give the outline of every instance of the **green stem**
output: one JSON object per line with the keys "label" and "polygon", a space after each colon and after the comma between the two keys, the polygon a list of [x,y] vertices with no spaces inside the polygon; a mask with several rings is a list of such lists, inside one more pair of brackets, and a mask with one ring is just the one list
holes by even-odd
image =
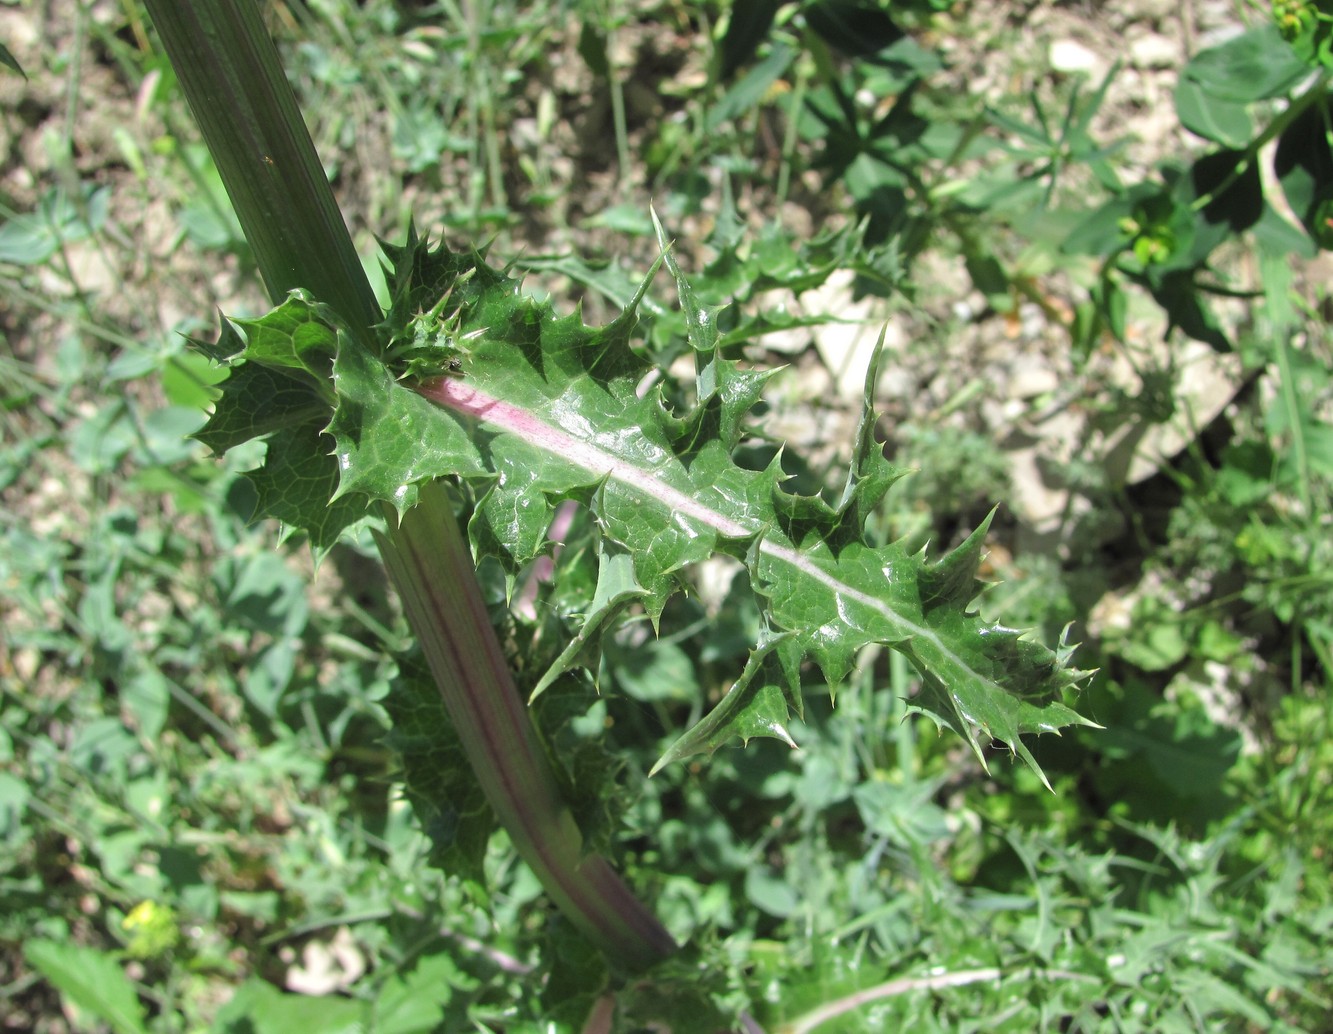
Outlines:
{"label": "green stem", "polygon": [[183,3],[173,0],[148,0],[147,6],[251,246],[271,299],[279,304],[293,288],[303,288],[334,309],[352,327],[367,331],[382,316],[274,48],[254,0],[211,0]]}
{"label": "green stem", "polygon": [[[570,921],[617,962],[631,968],[645,967],[675,951],[673,939],[603,858],[583,855],[582,840],[509,671],[486,609],[473,564],[443,485],[424,485],[419,505],[380,538],[381,551],[481,786],[520,854]],[[221,175],[274,302],[281,302],[292,288],[304,288],[332,308],[373,347],[373,327],[382,316],[254,0],[147,0],[147,7]]]}
{"label": "green stem", "polygon": [[381,539],[381,551],[413,628],[430,630],[421,640],[424,653],[478,780],[512,841],[563,913],[592,939],[634,969],[651,964],[675,950],[674,942],[601,857],[583,855],[582,839],[567,804],[561,799],[553,772],[508,667],[479,593],[461,593],[451,581],[419,574],[433,566],[472,570],[471,557],[456,521],[447,488],[439,481],[422,487],[418,505],[405,514],[395,535]]}
{"label": "green stem", "polygon": [[[612,107],[614,131],[617,147],[618,169],[618,181],[623,186],[628,183],[631,169],[628,140],[626,111],[623,85],[619,76],[619,72],[614,66],[610,66],[608,78]],[[608,46],[608,64],[610,64],[609,45]]]}

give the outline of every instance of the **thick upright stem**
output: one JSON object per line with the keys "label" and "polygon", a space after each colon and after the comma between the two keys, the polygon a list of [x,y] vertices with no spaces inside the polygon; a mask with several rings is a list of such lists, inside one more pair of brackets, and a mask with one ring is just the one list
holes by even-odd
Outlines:
{"label": "thick upright stem", "polygon": [[[470,557],[442,485],[423,489],[420,503],[381,539],[382,552],[475,772],[499,820],[559,908],[580,930],[618,962],[634,969],[647,966],[676,949],[668,933],[602,858],[582,855],[582,840],[511,677],[488,616]],[[146,0],[147,6],[254,252],[270,295],[278,303],[292,288],[305,288],[368,340],[381,315],[254,0]]]}
{"label": "thick upright stem", "polygon": [[368,328],[380,319],[379,309],[280,62],[254,0],[147,0],[147,7],[220,174],[274,303],[280,303],[293,288],[303,288],[334,309],[353,328]]}
{"label": "thick upright stem", "polygon": [[381,540],[381,551],[410,621],[418,633],[426,657],[478,780],[512,841],[562,912],[595,942],[605,947],[614,959],[632,968],[643,968],[673,952],[676,945],[655,917],[638,901],[603,858],[583,855],[582,839],[569,808],[561,798],[545,752],[511,676],[479,593],[459,593],[455,585],[426,573],[444,568],[472,570],[470,555],[455,518],[447,489],[438,482],[423,487],[418,505],[405,514],[396,534]]}

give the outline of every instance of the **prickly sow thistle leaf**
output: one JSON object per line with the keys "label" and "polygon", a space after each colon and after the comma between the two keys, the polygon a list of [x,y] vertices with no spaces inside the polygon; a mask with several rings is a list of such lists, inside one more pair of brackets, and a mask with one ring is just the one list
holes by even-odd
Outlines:
{"label": "prickly sow thistle leaf", "polygon": [[[404,513],[424,480],[447,476],[467,483],[475,500],[468,530],[475,555],[495,557],[512,578],[545,550],[554,507],[571,498],[588,508],[599,530],[598,583],[573,639],[535,686],[534,695],[595,651],[599,635],[629,608],[640,608],[655,623],[689,567],[720,551],[744,563],[763,616],[763,632],[737,682],[710,714],[676,742],[658,765],[761,734],[792,742],[786,725],[801,708],[801,665],[812,660],[832,688],[847,676],[864,646],[880,643],[901,650],[921,672],[924,688],[915,708],[963,736],[980,757],[988,740],[999,740],[1037,769],[1020,736],[1085,722],[1060,699],[1083,675],[1068,666],[1068,650],[1055,653],[1012,630],[988,625],[969,609],[981,586],[975,577],[988,520],[961,546],[938,560],[868,539],[865,521],[903,472],[886,461],[874,434],[872,367],[851,470],[836,502],[787,493],[778,456],[763,470],[747,469],[733,459],[768,376],[722,356],[715,311],[700,302],[672,257],[659,223],[664,262],[676,283],[696,367],[693,406],[673,410],[629,339],[647,279],[621,316],[606,327],[585,327],[578,313],[562,318],[476,255],[462,255],[411,236],[405,248],[388,248],[392,300],[379,337],[380,355],[337,327],[326,311],[294,296],[282,320],[291,348],[266,340],[263,357],[247,346],[238,393],[256,391],[243,374],[251,362],[303,379],[332,353],[333,414],[321,428],[339,478],[333,501],[384,501]],[[216,415],[201,434],[233,439],[237,400],[225,390]],[[313,334],[303,319],[317,312],[329,333]]]}
{"label": "prickly sow thistle leaf", "polygon": [[327,374],[343,335],[331,310],[294,291],[287,301],[260,319],[225,322],[217,344],[196,344],[204,353],[231,367],[209,420],[194,436],[218,454],[253,438],[269,439],[265,464],[247,474],[257,494],[256,515],[279,520],[285,532],[305,530],[317,555],[328,551],[347,527],[365,515],[365,502],[335,498],[340,477],[329,439],[323,435],[335,397]]}

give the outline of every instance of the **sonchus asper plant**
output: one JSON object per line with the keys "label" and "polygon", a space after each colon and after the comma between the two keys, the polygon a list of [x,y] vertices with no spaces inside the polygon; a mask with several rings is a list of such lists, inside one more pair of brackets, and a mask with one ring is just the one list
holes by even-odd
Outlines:
{"label": "sonchus asper plant", "polygon": [[[478,583],[474,563],[494,557],[510,590],[553,548],[549,532],[556,508],[571,501],[585,508],[595,527],[595,573],[577,608],[564,608],[566,638],[540,672],[524,673],[525,693],[536,697],[576,665],[594,663],[599,640],[629,613],[657,620],[671,595],[685,588],[691,567],[721,552],[744,565],[762,618],[761,633],[729,690],[697,724],[681,733],[656,767],[759,735],[791,741],[788,724],[801,711],[803,678],[813,671],[832,688],[846,678],[864,647],[879,643],[904,653],[923,683],[913,709],[961,735],[977,753],[996,740],[1039,771],[1022,737],[1083,722],[1063,699],[1080,677],[1063,646],[1055,651],[982,619],[972,608],[987,521],[957,548],[936,559],[872,537],[867,520],[904,472],[887,462],[874,435],[875,363],[867,373],[864,408],[849,472],[836,498],[788,492],[778,457],[761,470],[737,462],[768,374],[723,355],[716,311],[696,299],[658,224],[662,256],[626,309],[607,326],[592,327],[525,293],[521,282],[472,254],[417,238],[385,250],[391,301],[382,313],[367,301],[372,297],[272,48],[250,0],[215,0],[187,5],[151,0],[148,5],[252,243],[277,308],[262,318],[228,323],[210,353],[231,370],[200,439],[219,452],[258,436],[268,441],[265,462],[252,474],[261,513],[307,533],[317,552],[368,518],[446,707],[435,739],[459,744],[492,811],[561,910],[595,943],[626,967],[645,967],[675,949],[662,926],[586,842],[561,789],[568,784],[534,728]],[[690,405],[672,406],[632,337],[642,296],[662,264],[675,280],[695,367]],[[420,745],[433,731],[417,719],[408,742],[417,799],[449,784],[422,772]],[[491,826],[476,809],[435,801],[471,839],[470,859]]]}

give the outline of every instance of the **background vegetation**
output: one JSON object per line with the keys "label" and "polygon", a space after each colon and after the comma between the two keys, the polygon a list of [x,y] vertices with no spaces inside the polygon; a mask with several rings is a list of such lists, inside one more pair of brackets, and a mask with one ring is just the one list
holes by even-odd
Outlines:
{"label": "background vegetation", "polygon": [[[499,834],[486,845],[481,875],[445,875],[405,795],[397,752],[412,735],[411,714],[386,707],[408,633],[363,541],[340,545],[315,569],[304,544],[250,521],[255,445],[217,462],[187,436],[201,427],[219,374],[185,340],[212,335],[208,310],[248,316],[265,308],[250,256],[149,25],[136,3],[22,2],[0,6],[0,38],[28,75],[0,80],[8,147],[0,167],[0,329],[3,333],[0,546],[0,1025],[13,1030],[498,1030],[623,1028],[813,1030],[1331,1030],[1333,568],[1328,514],[1333,477],[1326,236],[1333,192],[1325,73],[1329,23],[1318,5],[1106,4],[1098,15],[1054,4],[671,3],[588,0],[547,5],[324,0],[266,5],[288,69],[369,268],[378,237],[402,241],[408,222],[478,243],[591,320],[625,301],[656,255],[647,201],[679,232],[679,261],[708,301],[733,302],[723,329],[736,353],[790,366],[769,393],[769,430],[802,448],[798,485],[827,488],[849,451],[865,355],[852,323],[891,327],[880,390],[886,450],[919,472],[893,490],[877,520],[912,543],[956,544],[997,502],[986,613],[1054,643],[1071,622],[1080,667],[1099,670],[1076,704],[1105,728],[1028,740],[1056,791],[997,751],[986,771],[959,741],[906,719],[916,684],[903,660],[869,650],[852,685],[808,698],[797,752],[767,739],[643,776],[683,727],[721,693],[754,639],[756,616],[720,569],[699,571],[697,594],[671,603],[658,635],[629,624],[601,662],[602,697],[589,708],[548,693],[545,720],[578,774],[582,813],[689,951],[651,981],[624,984],[558,919]],[[669,367],[683,336],[665,282],[651,296],[644,343]],[[1123,69],[1099,60],[1109,33],[1127,42]]]}

